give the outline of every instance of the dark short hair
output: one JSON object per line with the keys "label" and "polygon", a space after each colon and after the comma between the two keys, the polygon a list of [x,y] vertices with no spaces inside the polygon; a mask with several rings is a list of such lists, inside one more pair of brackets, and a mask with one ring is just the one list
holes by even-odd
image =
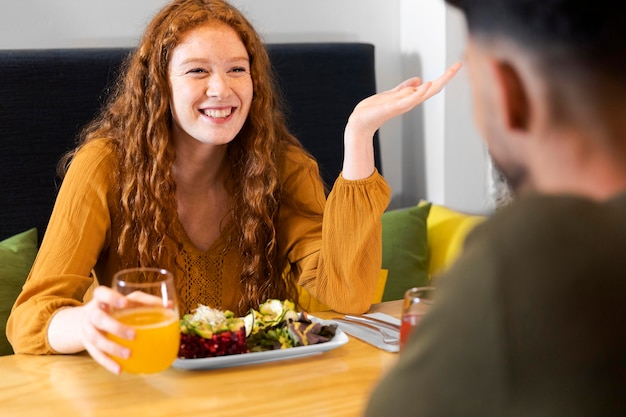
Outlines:
{"label": "dark short hair", "polygon": [[614,0],[444,0],[449,4],[458,8],[465,14],[470,34],[479,36],[483,35],[504,37],[541,56],[554,58],[551,62],[555,64],[561,63],[565,65],[572,63],[584,67],[600,76],[609,76],[626,89],[626,13],[619,11]]}

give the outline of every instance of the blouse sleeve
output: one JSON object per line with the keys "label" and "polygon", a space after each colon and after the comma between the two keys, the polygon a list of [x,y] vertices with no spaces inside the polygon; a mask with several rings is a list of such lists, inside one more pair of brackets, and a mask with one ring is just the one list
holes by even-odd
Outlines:
{"label": "blouse sleeve", "polygon": [[340,174],[326,200],[316,162],[303,156],[295,164],[296,168],[289,172],[284,183],[288,203],[281,210],[280,234],[285,237],[287,256],[298,284],[311,295],[337,312],[359,314],[368,310],[373,299],[382,263],[382,230],[381,217],[390,200],[391,190],[382,176],[376,170],[369,178],[353,181],[344,179]]}
{"label": "blouse sleeve", "polygon": [[108,192],[111,173],[111,160],[103,143],[90,143],[77,154],[70,167],[60,189],[45,235],[30,273],[14,305],[7,324],[7,335],[16,353],[44,354],[54,353],[47,341],[47,328],[52,315],[61,308],[82,305],[85,292],[93,282],[92,271],[109,237],[110,225],[110,216],[108,206]]}

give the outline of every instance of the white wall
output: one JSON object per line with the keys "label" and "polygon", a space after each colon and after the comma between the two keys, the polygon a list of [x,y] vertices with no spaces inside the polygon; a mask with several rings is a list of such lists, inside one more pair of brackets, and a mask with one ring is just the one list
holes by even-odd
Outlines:
{"label": "white wall", "polygon": [[[448,85],[442,93],[432,98],[421,107],[403,118],[403,193],[410,203],[425,195],[428,200],[471,212],[483,212],[491,210],[493,205],[488,194],[488,162],[482,141],[473,125],[471,95],[467,74],[463,70]],[[463,16],[454,9],[446,6],[443,0],[401,0],[401,33],[400,56],[405,79],[416,71],[426,80],[437,78],[448,66],[463,58],[466,35]]]}
{"label": "white wall", "polygon": [[[446,88],[444,116],[445,143],[444,158],[442,164],[445,168],[445,177],[443,201],[449,206],[480,212],[492,210],[494,205],[493,197],[490,193],[492,182],[489,159],[486,150],[473,122],[472,101],[472,96],[468,77],[466,71],[461,71],[456,79]],[[462,59],[466,36],[466,31],[464,19],[461,13],[455,9],[447,7],[445,15],[446,31],[446,62],[451,63]]]}
{"label": "white wall", "polygon": [[[391,88],[404,79],[417,74],[428,80],[437,77],[448,65],[461,58],[465,35],[461,16],[443,5],[443,0],[232,0],[249,18],[268,42],[345,41],[369,42],[375,45],[378,91]],[[476,212],[490,208],[487,193],[487,168],[483,147],[472,125],[469,92],[466,75],[462,72],[445,91],[402,118],[390,122],[381,129],[381,152],[384,175],[394,190],[391,208],[415,204],[421,197],[459,209]],[[143,28],[152,16],[168,0],[0,0],[0,49],[105,46],[131,46],[135,44]]]}

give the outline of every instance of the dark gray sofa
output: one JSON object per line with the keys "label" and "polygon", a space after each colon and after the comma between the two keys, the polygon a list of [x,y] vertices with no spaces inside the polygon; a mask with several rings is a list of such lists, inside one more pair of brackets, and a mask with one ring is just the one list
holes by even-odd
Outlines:
{"label": "dark gray sofa", "polygon": [[[56,165],[61,155],[74,146],[77,133],[97,112],[107,93],[107,87],[115,78],[121,62],[130,49],[65,49],[61,50],[0,50],[0,240],[36,226],[41,240],[53,206],[59,183],[56,173]],[[354,106],[362,99],[376,92],[373,45],[357,43],[308,43],[304,44],[268,44],[268,49],[288,111],[287,118],[292,131],[318,160],[322,174],[328,185],[332,185],[341,168],[343,153],[343,128]],[[377,167],[381,168],[376,137]]]}

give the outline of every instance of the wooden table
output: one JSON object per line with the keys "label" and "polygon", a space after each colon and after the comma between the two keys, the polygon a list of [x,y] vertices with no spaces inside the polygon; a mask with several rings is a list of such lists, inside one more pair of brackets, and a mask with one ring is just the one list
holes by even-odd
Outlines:
{"label": "wooden table", "polygon": [[[395,362],[397,355],[380,350],[351,336],[347,344],[319,355],[276,362],[214,370],[190,371],[171,368],[159,374],[144,376],[124,374],[117,376],[106,371],[86,354],[43,356],[15,355],[0,357],[0,417],[24,416],[116,416],[146,417],[151,416],[296,416],[335,416],[348,417],[361,415],[371,390],[382,374]],[[374,305],[370,312],[380,311],[398,317],[400,310],[400,300]],[[338,315],[334,312],[316,312],[316,316],[327,320]]]}

